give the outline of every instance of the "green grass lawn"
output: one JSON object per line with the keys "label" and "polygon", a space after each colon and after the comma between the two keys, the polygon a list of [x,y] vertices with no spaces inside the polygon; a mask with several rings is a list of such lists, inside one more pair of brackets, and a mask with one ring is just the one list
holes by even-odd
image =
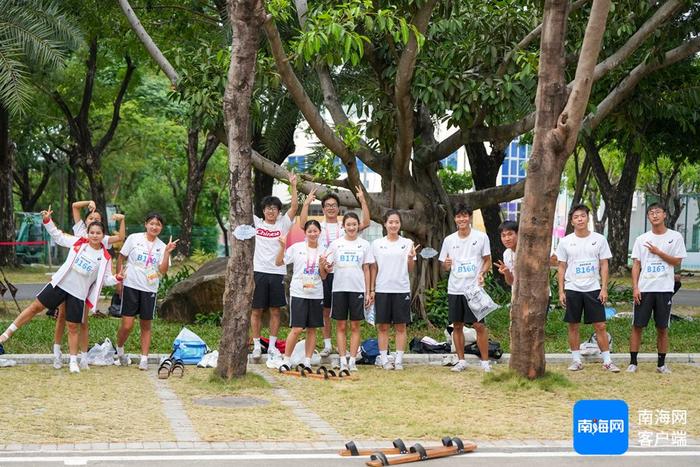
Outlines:
{"label": "green grass lawn", "polygon": [[[40,316],[16,332],[12,339],[5,344],[6,353],[49,353],[52,346],[55,320]],[[670,352],[700,352],[700,318],[692,321],[673,321],[670,332]],[[563,322],[563,310],[557,308],[550,312],[545,328],[546,339],[545,346],[546,352],[568,352],[566,323]],[[151,353],[167,353],[171,351],[173,341],[183,325],[155,319]],[[491,338],[500,342],[505,352],[509,352],[509,311],[503,308],[496,311],[486,318]],[[631,326],[629,318],[619,318],[608,321],[608,330],[613,337],[613,352],[627,352]],[[114,341],[120,320],[112,318],[90,318],[90,343],[101,342],[107,337]],[[221,327],[210,324],[192,324],[186,326],[197,334],[213,349],[218,348],[221,335]],[[419,322],[409,326],[409,342],[412,337],[432,336],[439,341],[445,340],[442,329],[431,328]],[[641,352],[655,352],[655,331],[653,327],[647,327],[643,337]],[[139,329],[137,324],[126,346],[127,352],[139,352]],[[362,328],[363,339],[377,336],[375,328],[365,323]],[[593,332],[592,325],[581,325],[581,341],[588,338]],[[14,316],[0,316],[0,329],[4,330],[10,323]],[[282,326],[278,337],[282,339],[287,337],[288,327]],[[321,339],[320,331],[317,331],[319,343]],[[263,329],[263,335],[268,335],[268,331]],[[335,345],[335,332],[333,332],[333,340]],[[617,309],[624,310],[623,306]]]}

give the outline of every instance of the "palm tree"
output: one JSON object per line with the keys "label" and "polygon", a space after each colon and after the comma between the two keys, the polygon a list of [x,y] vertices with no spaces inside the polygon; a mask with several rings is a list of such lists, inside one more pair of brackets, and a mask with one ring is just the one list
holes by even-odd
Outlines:
{"label": "palm tree", "polygon": [[[68,17],[60,9],[57,3],[40,0],[0,0],[0,241],[14,241],[14,233],[12,182],[13,155],[9,138],[10,117],[21,113],[29,104],[32,97],[31,72],[36,69],[57,69],[63,64],[67,50],[78,42],[79,32]],[[0,247],[0,265],[15,264],[14,248]]]}

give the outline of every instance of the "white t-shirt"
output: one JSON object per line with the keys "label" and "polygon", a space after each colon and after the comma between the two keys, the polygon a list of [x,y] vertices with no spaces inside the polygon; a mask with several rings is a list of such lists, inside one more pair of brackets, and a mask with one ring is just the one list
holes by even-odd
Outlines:
{"label": "white t-shirt", "polygon": [[88,245],[79,252],[67,274],[63,278],[57,286],[78,299],[85,300],[89,292],[90,288],[95,281],[99,270],[100,261],[107,261],[101,248],[97,250]]}
{"label": "white t-shirt", "polygon": [[579,237],[574,233],[568,235],[561,239],[556,250],[558,261],[567,263],[565,275],[565,290],[584,292],[600,290],[600,260],[609,259],[612,255],[606,238],[597,232],[592,232],[586,237]]}
{"label": "white t-shirt", "polygon": [[318,299],[323,299],[323,286],[321,277],[319,271],[319,261],[320,257],[326,250],[320,245],[316,248],[309,248],[307,242],[298,242],[289,247],[285,253],[284,260],[285,264],[293,264],[293,273],[290,285],[290,296],[299,298]]}
{"label": "white t-shirt", "polygon": [[[87,237],[87,227],[83,220],[76,222],[72,228],[74,235],[78,237]],[[110,248],[109,240],[110,236],[105,234],[101,243],[108,249]]]}
{"label": "white t-shirt", "polygon": [[120,254],[127,257],[124,283],[124,286],[143,291],[150,292],[157,292],[159,284],[159,268],[164,256],[166,244],[157,237],[153,243],[148,241],[145,233],[136,233],[128,236],[120,250]]}
{"label": "white t-shirt", "polygon": [[490,244],[488,236],[484,233],[478,230],[472,228],[469,235],[465,238],[460,238],[458,232],[449,235],[444,239],[439,257],[440,262],[444,262],[448,255],[452,260],[452,264],[448,282],[448,294],[453,295],[462,295],[471,287],[478,284],[478,275],[483,265],[484,260],[483,256],[490,256]]}
{"label": "white t-shirt", "polygon": [[408,259],[413,247],[413,242],[406,238],[399,236],[396,241],[389,241],[386,236],[381,238],[374,240],[371,247],[371,253],[374,258],[378,268],[375,287],[375,292],[380,293],[410,293],[410,284],[408,268]]}
{"label": "white t-shirt", "polygon": [[285,275],[287,271],[285,266],[276,266],[275,260],[280,249],[279,237],[287,234],[292,226],[293,223],[286,214],[281,214],[273,225],[267,223],[264,219],[254,216],[254,222],[256,229],[256,240],[254,254],[254,271],[257,272]]}
{"label": "white t-shirt", "polygon": [[632,258],[641,261],[641,270],[638,285],[640,292],[674,292],[674,267],[655,254],[651,254],[645,244],[650,243],[672,257],[681,258],[688,257],[682,235],[676,231],[668,229],[663,235],[657,235],[650,231],[641,235],[635,240],[632,251]]}
{"label": "white t-shirt", "polygon": [[319,237],[319,242],[324,248],[328,248],[332,242],[344,236],[344,229],[342,226],[341,222],[333,223],[326,223],[325,221],[320,223],[321,227],[321,233]]}
{"label": "white t-shirt", "polygon": [[352,241],[343,237],[332,242],[328,250],[327,260],[333,264],[333,292],[355,292],[364,293],[366,289],[365,278],[363,269],[363,265],[375,262],[369,242],[359,237]]}

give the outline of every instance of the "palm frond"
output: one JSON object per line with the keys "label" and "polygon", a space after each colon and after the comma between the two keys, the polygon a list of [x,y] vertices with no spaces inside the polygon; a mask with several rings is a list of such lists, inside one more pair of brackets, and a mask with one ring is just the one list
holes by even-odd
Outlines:
{"label": "palm frond", "polygon": [[10,45],[0,40],[0,103],[13,115],[20,113],[23,108],[28,104],[31,98],[31,91],[28,81],[28,71],[25,65],[19,60],[21,53],[18,49],[13,49]]}

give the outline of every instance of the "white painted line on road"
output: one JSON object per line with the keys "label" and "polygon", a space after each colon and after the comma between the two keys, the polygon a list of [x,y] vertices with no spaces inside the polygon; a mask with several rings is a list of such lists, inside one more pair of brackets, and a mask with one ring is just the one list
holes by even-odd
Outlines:
{"label": "white painted line on road", "polygon": [[[62,461],[67,465],[83,465],[87,462],[124,462],[129,461],[133,462],[164,461],[236,461],[277,460],[299,460],[330,459],[339,460],[343,459],[356,461],[357,457],[343,457],[333,453],[283,454],[244,453],[240,454],[218,454],[208,455],[204,454],[164,455],[151,456],[145,455],[86,456],[72,457],[64,455],[54,456],[8,457],[0,457],[0,462],[7,463],[21,463],[58,462]],[[516,452],[510,453],[488,452],[476,452],[465,454],[465,456],[483,458],[546,458],[569,457],[613,457],[611,456],[582,456],[574,452],[548,452]],[[625,453],[624,457],[693,457],[700,456],[700,451],[633,451]],[[69,464],[69,462],[81,462],[81,464]]]}

